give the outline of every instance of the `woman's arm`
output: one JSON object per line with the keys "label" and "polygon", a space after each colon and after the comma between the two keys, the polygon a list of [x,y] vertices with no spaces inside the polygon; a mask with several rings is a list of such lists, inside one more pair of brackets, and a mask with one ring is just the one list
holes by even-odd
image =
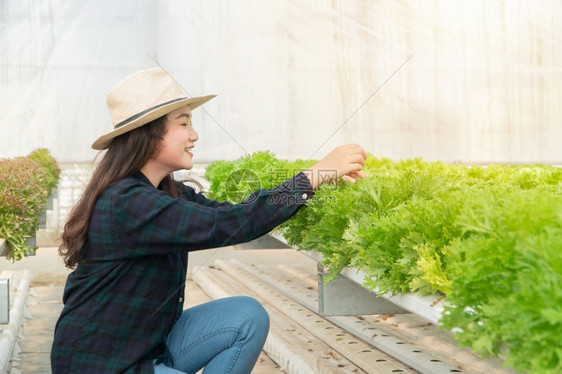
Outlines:
{"label": "woman's arm", "polygon": [[115,189],[99,200],[91,219],[88,238],[89,244],[97,248],[90,261],[102,261],[219,247],[246,242],[265,234],[288,219],[298,211],[314,193],[314,189],[323,184],[345,176],[353,179],[362,176],[361,168],[364,162],[364,153],[359,145],[339,147],[322,160],[305,172],[301,172],[274,189],[262,189],[257,191],[248,199],[240,204],[218,203],[200,196],[194,201],[175,199],[146,183],[132,180],[117,184]]}

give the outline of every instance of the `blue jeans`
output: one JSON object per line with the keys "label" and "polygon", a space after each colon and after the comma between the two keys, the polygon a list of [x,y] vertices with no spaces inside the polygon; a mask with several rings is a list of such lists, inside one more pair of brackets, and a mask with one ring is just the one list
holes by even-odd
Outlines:
{"label": "blue jeans", "polygon": [[173,359],[173,365],[170,367],[163,364],[155,364],[155,374],[164,374],[195,373],[204,367],[203,374],[250,374],[265,343],[269,328],[269,317],[266,311],[259,302],[252,298],[243,296],[215,300],[185,310],[172,329],[166,340]]}

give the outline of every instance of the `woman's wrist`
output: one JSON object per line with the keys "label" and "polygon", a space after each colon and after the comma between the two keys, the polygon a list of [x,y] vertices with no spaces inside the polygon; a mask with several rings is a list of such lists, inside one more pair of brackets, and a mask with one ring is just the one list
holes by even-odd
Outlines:
{"label": "woman's wrist", "polygon": [[313,166],[303,172],[309,180],[313,190],[317,190],[321,185],[325,183],[329,183],[337,180],[337,176],[338,174],[336,169],[327,169]]}

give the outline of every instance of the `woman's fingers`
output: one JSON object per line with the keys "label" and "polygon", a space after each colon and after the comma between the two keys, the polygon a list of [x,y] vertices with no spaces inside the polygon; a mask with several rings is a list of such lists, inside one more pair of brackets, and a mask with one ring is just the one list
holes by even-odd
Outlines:
{"label": "woman's fingers", "polygon": [[350,184],[354,184],[356,183],[356,179],[352,177],[349,175],[344,175],[341,179],[345,181],[352,183]]}
{"label": "woman's fingers", "polygon": [[359,171],[354,171],[348,174],[350,177],[355,178],[361,178],[361,179],[365,178],[365,175],[363,171],[361,170]]}
{"label": "woman's fingers", "polygon": [[342,180],[349,182],[352,184],[354,184],[356,183],[358,178],[364,179],[365,175],[363,171],[353,171],[346,175],[342,176]]}
{"label": "woman's fingers", "polygon": [[362,169],[366,159],[366,152],[359,144],[349,144],[337,147],[333,150],[325,157],[308,170],[314,178],[311,182],[314,189],[318,188],[321,184],[334,181],[340,178],[354,184],[357,178],[364,178],[364,173]]}

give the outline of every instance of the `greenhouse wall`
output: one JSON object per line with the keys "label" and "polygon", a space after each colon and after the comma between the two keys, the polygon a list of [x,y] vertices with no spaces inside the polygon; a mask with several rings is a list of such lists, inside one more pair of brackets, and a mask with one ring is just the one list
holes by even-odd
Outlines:
{"label": "greenhouse wall", "polygon": [[297,1],[223,0],[204,1],[94,0],[5,0],[0,3],[0,124],[2,149],[0,157],[20,156],[40,147],[48,148],[60,162],[89,162],[96,154],[89,147],[95,138],[111,129],[104,96],[120,78],[136,70],[159,65],[169,71],[189,95],[217,93],[218,97],[193,113],[200,139],[195,150],[196,162],[209,162],[218,159],[234,159],[246,153],[268,149],[282,158],[320,158],[336,145],[356,141],[376,156],[397,159],[420,157],[424,159],[466,163],[523,162],[562,163],[562,84],[562,29],[554,21],[562,18],[562,3],[557,1],[517,0],[508,1],[322,0]]}

